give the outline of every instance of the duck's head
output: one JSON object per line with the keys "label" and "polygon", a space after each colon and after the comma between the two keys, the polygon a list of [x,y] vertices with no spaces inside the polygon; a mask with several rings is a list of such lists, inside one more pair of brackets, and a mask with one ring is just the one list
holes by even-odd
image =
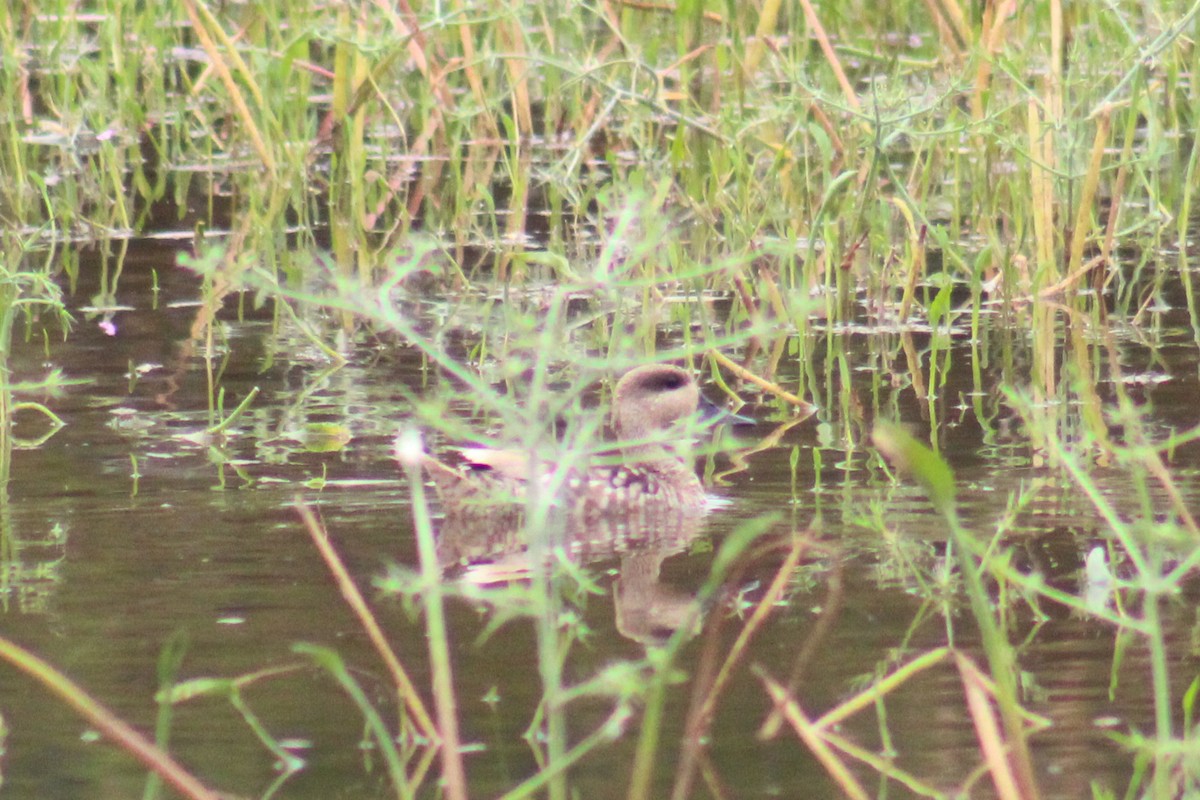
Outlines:
{"label": "duck's head", "polygon": [[675,423],[696,413],[700,399],[698,386],[690,373],[678,367],[662,364],[655,364],[638,367],[626,373],[617,383],[613,403],[613,421],[618,435],[625,440],[647,439],[666,430]]}

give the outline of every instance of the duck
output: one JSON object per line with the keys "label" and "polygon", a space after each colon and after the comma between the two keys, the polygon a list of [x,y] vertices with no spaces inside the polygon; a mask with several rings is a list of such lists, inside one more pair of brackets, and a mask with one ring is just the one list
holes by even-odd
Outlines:
{"label": "duck", "polygon": [[[541,485],[555,491],[554,506],[575,521],[587,523],[629,516],[702,514],[706,506],[706,494],[687,453],[683,437],[672,435],[677,426],[696,416],[701,404],[700,390],[691,372],[671,364],[642,365],[625,373],[616,383],[612,404],[612,423],[619,440],[614,457],[582,467],[568,467],[565,475],[555,475],[556,464],[547,462]],[[527,497],[530,477],[530,456],[526,452],[485,448],[462,448],[463,464],[455,467],[422,453],[421,466],[433,485],[448,519],[467,516],[484,520],[490,515],[506,513],[495,507],[522,505]]]}

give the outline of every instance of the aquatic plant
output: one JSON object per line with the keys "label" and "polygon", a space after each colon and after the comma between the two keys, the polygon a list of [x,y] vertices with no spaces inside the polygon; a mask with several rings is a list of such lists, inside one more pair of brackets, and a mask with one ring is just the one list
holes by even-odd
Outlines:
{"label": "aquatic plant", "polygon": [[[738,459],[784,442],[792,447],[788,513],[748,522],[718,545],[700,596],[706,608],[684,752],[671,791],[688,797],[703,764],[703,740],[730,679],[800,580],[814,571],[838,597],[837,571],[816,572],[805,560],[836,560],[819,536],[821,515],[838,513],[888,537],[884,568],[940,611],[948,643],[881,664],[870,686],[816,720],[808,720],[796,684],[751,664],[773,710],[848,796],[864,796],[863,771],[925,795],[939,789],[832,732],[831,726],[938,669],[954,668],[964,690],[984,768],[1001,796],[1037,796],[1023,742],[1032,724],[1017,676],[1013,620],[1055,602],[1147,643],[1155,733],[1125,737],[1135,763],[1130,789],[1168,798],[1195,781],[1175,749],[1189,733],[1193,695],[1173,690],[1162,610],[1194,568],[1194,522],[1163,454],[1195,438],[1147,427],[1125,385],[1126,337],[1161,335],[1165,294],[1179,290],[1195,343],[1200,331],[1188,260],[1196,188],[1197,50],[1193,43],[1200,5],[1011,3],[786,4],[412,4],[214,6],[195,0],[152,5],[113,0],[97,8],[22,0],[0,8],[0,237],[6,257],[0,297],[0,357],[22,330],[46,343],[69,327],[62,294],[95,268],[99,289],[85,312],[107,323],[129,261],[129,240],[151,231],[178,239],[181,264],[197,273],[202,303],[190,325],[209,399],[200,436],[223,471],[225,436],[253,418],[253,390],[227,412],[220,320],[259,302],[335,369],[370,336],[420,356],[428,377],[405,395],[430,448],[474,434],[584,461],[598,452],[597,382],[652,358],[684,361],[778,426]],[[298,644],[297,663],[329,676],[355,705],[396,795],[417,795],[439,741],[446,795],[469,793],[455,732],[455,688],[445,606],[476,603],[491,632],[515,616],[533,624],[542,701],[528,727],[540,768],[509,787],[514,794],[571,795],[571,771],[642,720],[628,775],[630,797],[652,797],[663,784],[663,725],[691,625],[626,661],[571,679],[566,666],[589,634],[580,610],[598,587],[586,566],[562,557],[544,497],[530,501],[524,531],[538,549],[527,587],[440,586],[420,481],[408,475],[419,569],[391,571],[380,583],[421,614],[429,648],[431,713],[305,504],[300,513],[395,684],[395,724],[334,649]],[[1014,529],[1040,489],[1021,491],[992,530],[957,515],[950,457],[955,426],[970,423],[993,453],[1011,453],[1082,490],[1103,527],[1104,557],[1090,562],[1114,609],[1015,566]],[[879,454],[883,450],[923,479],[951,543],[917,552],[885,511],[902,491]],[[234,678],[163,681],[161,708],[215,695],[230,703],[281,764],[291,757],[245,703],[242,687],[280,676],[260,671]],[[1103,496],[1088,466],[1123,468],[1138,500],[1134,523]],[[18,402],[4,372],[0,479],[9,477],[10,421],[22,409],[56,420],[46,403]],[[570,737],[564,709],[602,696],[608,713],[583,737]],[[964,595],[984,646],[978,663],[958,645],[954,605]],[[819,407],[810,470],[791,434],[801,404]],[[739,601],[746,616],[730,651],[721,651],[720,636]],[[731,472],[711,447],[703,466],[710,481]],[[848,490],[866,481],[880,493],[871,509]],[[736,577],[757,570],[769,576],[758,595]],[[917,442],[876,422],[911,421]],[[849,769],[837,752],[852,753],[867,767]],[[43,683],[63,688],[49,668],[37,668]],[[793,678],[813,656],[800,646]],[[55,373],[34,387],[53,393]]]}

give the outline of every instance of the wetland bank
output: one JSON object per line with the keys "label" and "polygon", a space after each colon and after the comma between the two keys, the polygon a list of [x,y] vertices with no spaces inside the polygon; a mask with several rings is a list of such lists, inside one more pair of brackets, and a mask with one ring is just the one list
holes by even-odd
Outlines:
{"label": "wetland bank", "polygon": [[[1200,335],[1191,259],[1196,257],[1197,3],[863,3],[267,4],[17,2],[0,7],[0,235],[3,239],[0,532],[4,572],[1,797],[717,797],[1181,797],[1196,796],[1197,395]],[[689,430],[712,509],[694,524],[603,524],[565,531],[536,491],[523,514],[456,531],[392,450],[402,432],[441,457],[463,442],[510,446],[573,463],[601,450],[615,377],[655,360],[685,366],[710,396],[754,424]]]}

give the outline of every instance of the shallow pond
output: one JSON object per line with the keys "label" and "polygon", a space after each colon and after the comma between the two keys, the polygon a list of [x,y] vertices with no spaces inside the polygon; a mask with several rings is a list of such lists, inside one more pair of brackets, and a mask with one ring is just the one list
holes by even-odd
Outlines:
{"label": "shallow pond", "polygon": [[[131,252],[115,298],[120,310],[92,310],[86,269],[72,298],[76,327],[66,341],[39,333],[15,346],[12,379],[30,381],[55,366],[80,383],[44,400],[67,424],[44,443],[15,450],[3,504],[5,635],[50,661],[143,732],[156,727],[160,655],[171,642],[186,647],[175,678],[234,677],[288,664],[297,668],[247,685],[243,699],[270,735],[291,745],[307,766],[277,787],[278,798],[391,797],[381,766],[365,746],[362,715],[328,674],[292,650],[301,641],[336,649],[372,700],[394,720],[394,690],[298,518],[297,496],[316,510],[418,687],[430,685],[425,628],[400,602],[370,589],[392,564],[416,566],[408,486],[391,458],[392,438],[412,417],[410,398],[430,382],[420,353],[364,335],[344,348],[349,362],[337,369],[292,325],[229,299],[217,325],[226,411],[257,387],[261,392],[224,442],[207,440],[209,380],[198,330],[200,281],[175,266],[176,251],[150,243]],[[921,587],[918,577],[939,581],[947,533],[917,487],[885,471],[868,443],[872,408],[888,408],[919,425],[927,408],[916,399],[898,335],[848,328],[808,332],[807,352],[835,345],[837,354],[808,379],[822,406],[812,418],[787,428],[787,413],[765,403],[743,409],[757,424],[736,434],[745,459],[716,456],[705,467],[720,502],[699,531],[594,549],[586,566],[600,588],[578,606],[589,634],[569,650],[568,683],[647,652],[644,641],[701,590],[721,544],[737,526],[768,511],[781,512],[774,533],[805,532],[813,539],[784,594],[718,701],[701,769],[708,794],[732,797],[840,797],[817,761],[786,727],[769,741],[757,737],[771,706],[750,665],[784,681],[807,647],[795,697],[814,718],[906,660],[947,643],[947,616],[961,650],[983,665],[965,600],[956,592]],[[1000,393],[1003,356],[1025,358],[1025,332],[984,316],[984,351],[992,350],[978,394],[968,335],[952,338],[952,370],[941,393],[940,449],[956,470],[965,523],[990,538],[1015,494],[1044,482],[1007,531],[1016,561],[1070,592],[1082,591],[1081,563],[1107,529],[1083,494],[1041,463]],[[1118,638],[1112,626],[1042,600],[1039,616],[1020,601],[1010,604],[1026,708],[1053,723],[1031,739],[1038,778],[1045,797],[1083,797],[1094,784],[1121,793],[1134,763],[1112,736],[1154,729],[1146,650],[1139,641]],[[523,738],[541,696],[533,627],[517,618],[480,640],[488,622],[471,603],[450,603],[453,665],[472,796],[497,796],[537,770],[536,748]],[[5,735],[0,797],[127,798],[141,794],[146,773],[23,675],[0,669]],[[962,786],[982,763],[959,672],[946,660],[838,726],[839,732],[943,792]],[[169,748],[210,785],[242,797],[262,796],[280,775],[275,760],[230,702],[212,695],[176,705],[169,726]],[[1119,343],[1122,364],[1155,432],[1194,425],[1199,358],[1181,297],[1153,312],[1153,347],[1128,334]],[[784,557],[776,550],[735,575],[707,616],[725,620],[682,646],[681,678],[695,672],[711,635],[727,648]],[[639,722],[634,718],[621,736],[571,768],[570,781],[580,797],[625,797]],[[668,694],[652,796],[667,796],[674,781],[691,691],[685,679]],[[1165,604],[1175,698],[1196,676],[1194,597]],[[573,741],[600,726],[612,705],[601,697],[573,705],[568,720]],[[1137,503],[1124,471],[1097,465],[1093,480],[1120,509]],[[1195,499],[1200,449],[1177,448],[1171,468],[1186,499]],[[326,451],[306,445],[303,432],[314,421],[341,426],[352,437],[344,447]],[[862,768],[859,779],[888,797],[909,796],[909,790]],[[29,440],[45,431],[40,417],[22,414],[14,433]],[[981,772],[970,785],[970,796],[992,796],[990,780]],[[785,356],[777,379],[794,386],[799,377]],[[417,796],[436,796],[436,763]]]}

